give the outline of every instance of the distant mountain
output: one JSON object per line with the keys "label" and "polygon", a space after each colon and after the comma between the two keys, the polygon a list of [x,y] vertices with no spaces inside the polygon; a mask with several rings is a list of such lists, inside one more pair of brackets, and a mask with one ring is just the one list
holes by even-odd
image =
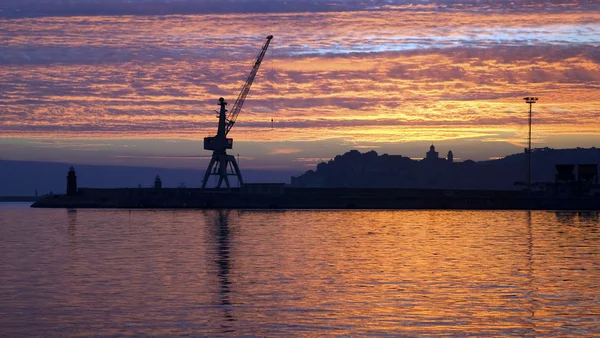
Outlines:
{"label": "distant mountain", "polygon": [[[205,168],[193,169],[172,169],[149,167],[130,167],[74,164],[79,187],[101,188],[134,187],[141,185],[146,188],[152,185],[156,175],[160,175],[164,187],[177,187],[183,182],[188,187],[200,187],[204,173]],[[50,162],[12,161],[0,160],[0,196],[34,196],[36,189],[39,195],[51,192],[58,193],[65,193],[67,173],[71,164]],[[245,182],[256,182],[289,183],[289,176],[296,171],[276,170],[265,170],[251,169],[247,170],[241,169]]]}
{"label": "distant mountain", "polygon": [[[310,170],[299,176],[290,178],[292,185],[299,187],[336,187],[371,188],[380,187],[397,188],[446,189],[476,189],[509,190],[520,189],[514,182],[526,182],[528,157],[526,153],[512,154],[501,159],[477,162],[469,160],[462,162],[453,162],[451,158],[439,158],[433,144],[425,159],[415,160],[399,155],[378,154],[374,151],[364,153],[354,150],[337,156],[331,161],[317,165],[316,171]],[[558,149],[542,148],[532,150],[532,182],[554,182],[556,173],[555,164],[600,164],[600,149],[594,148]]]}

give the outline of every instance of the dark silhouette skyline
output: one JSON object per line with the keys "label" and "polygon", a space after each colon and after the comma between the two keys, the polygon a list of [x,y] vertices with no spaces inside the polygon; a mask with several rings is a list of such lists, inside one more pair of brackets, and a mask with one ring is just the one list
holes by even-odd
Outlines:
{"label": "dark silhouette skyline", "polygon": [[[449,149],[437,149],[433,152],[447,153],[445,157],[426,156],[427,151],[423,151],[423,159],[413,159],[401,155],[379,154],[375,151],[361,152],[354,150],[349,151],[302,173],[291,169],[268,170],[254,169],[242,169],[249,183],[286,183],[301,187],[366,187],[411,188],[474,189],[497,189],[506,190],[523,189],[513,183],[526,181],[526,153],[512,154],[500,159],[484,161],[458,160],[448,161]],[[158,174],[161,179],[162,185],[167,188],[174,188],[183,185],[190,188],[200,187],[202,183],[202,168],[192,169],[181,169],[150,167],[134,167],[73,164],[77,174],[77,187],[100,188],[153,187]],[[34,196],[37,189],[40,196],[51,192],[61,194],[66,193],[66,175],[72,164],[47,162],[6,161],[0,160],[0,196]],[[555,179],[557,164],[600,164],[600,148],[553,149],[549,148],[534,149],[532,156],[532,182],[549,182]],[[460,157],[461,149],[454,149],[453,156]]]}
{"label": "dark silhouette skyline", "polygon": [[[450,149],[446,158],[440,157],[433,144],[422,160],[414,160],[400,155],[378,154],[374,150],[362,153],[356,150],[352,150],[329,161],[318,164],[315,170],[308,170],[303,174],[291,179],[292,186],[301,187],[322,187],[333,188],[338,187],[361,188],[408,188],[431,189],[479,189],[502,190],[522,190],[527,178],[527,153],[522,153],[509,155],[501,159],[477,162],[470,160],[459,162],[454,161],[454,154]],[[532,182],[554,182],[556,173],[556,164],[600,164],[600,149],[592,148],[558,149],[540,148],[532,150]]]}

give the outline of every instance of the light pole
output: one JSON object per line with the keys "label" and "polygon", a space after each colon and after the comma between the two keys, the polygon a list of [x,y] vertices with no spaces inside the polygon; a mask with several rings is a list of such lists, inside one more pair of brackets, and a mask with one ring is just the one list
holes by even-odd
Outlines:
{"label": "light pole", "polygon": [[528,161],[527,176],[527,180],[528,196],[531,197],[531,153],[532,151],[531,146],[532,124],[532,105],[537,102],[538,98],[536,97],[527,97],[523,98],[525,102],[529,104],[529,121],[528,144]]}

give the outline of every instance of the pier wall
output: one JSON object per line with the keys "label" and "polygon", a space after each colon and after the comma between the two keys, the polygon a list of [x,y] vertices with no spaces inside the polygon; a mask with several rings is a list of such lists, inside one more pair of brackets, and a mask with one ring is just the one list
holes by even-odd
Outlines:
{"label": "pier wall", "polygon": [[101,189],[80,188],[76,196],[51,195],[43,197],[32,206],[37,207],[94,208],[201,208],[282,209],[467,209],[500,210],[527,210],[531,209],[550,210],[600,210],[600,197],[551,197],[534,195],[530,199],[525,192],[519,191],[446,190],[403,189],[302,188],[262,189],[267,193],[258,193],[259,189],[252,191],[236,189],[229,190],[185,188],[164,189],[143,188]]}

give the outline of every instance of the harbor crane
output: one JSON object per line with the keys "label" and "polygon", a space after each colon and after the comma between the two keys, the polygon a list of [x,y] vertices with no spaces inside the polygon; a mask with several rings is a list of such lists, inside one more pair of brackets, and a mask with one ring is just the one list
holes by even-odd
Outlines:
{"label": "harbor crane", "polygon": [[235,157],[226,153],[226,149],[232,149],[233,143],[233,138],[227,138],[227,135],[235,123],[248,93],[268,48],[273,35],[268,35],[264,45],[256,58],[250,73],[237,98],[230,112],[226,109],[227,103],[223,97],[219,98],[219,107],[220,105],[218,128],[216,136],[204,138],[204,149],[213,151],[211,159],[205,173],[202,185],[204,190],[211,175],[220,176],[216,187],[220,188],[224,180],[228,189],[231,188],[228,176],[237,176],[240,187],[243,185],[243,179],[237,163]]}

